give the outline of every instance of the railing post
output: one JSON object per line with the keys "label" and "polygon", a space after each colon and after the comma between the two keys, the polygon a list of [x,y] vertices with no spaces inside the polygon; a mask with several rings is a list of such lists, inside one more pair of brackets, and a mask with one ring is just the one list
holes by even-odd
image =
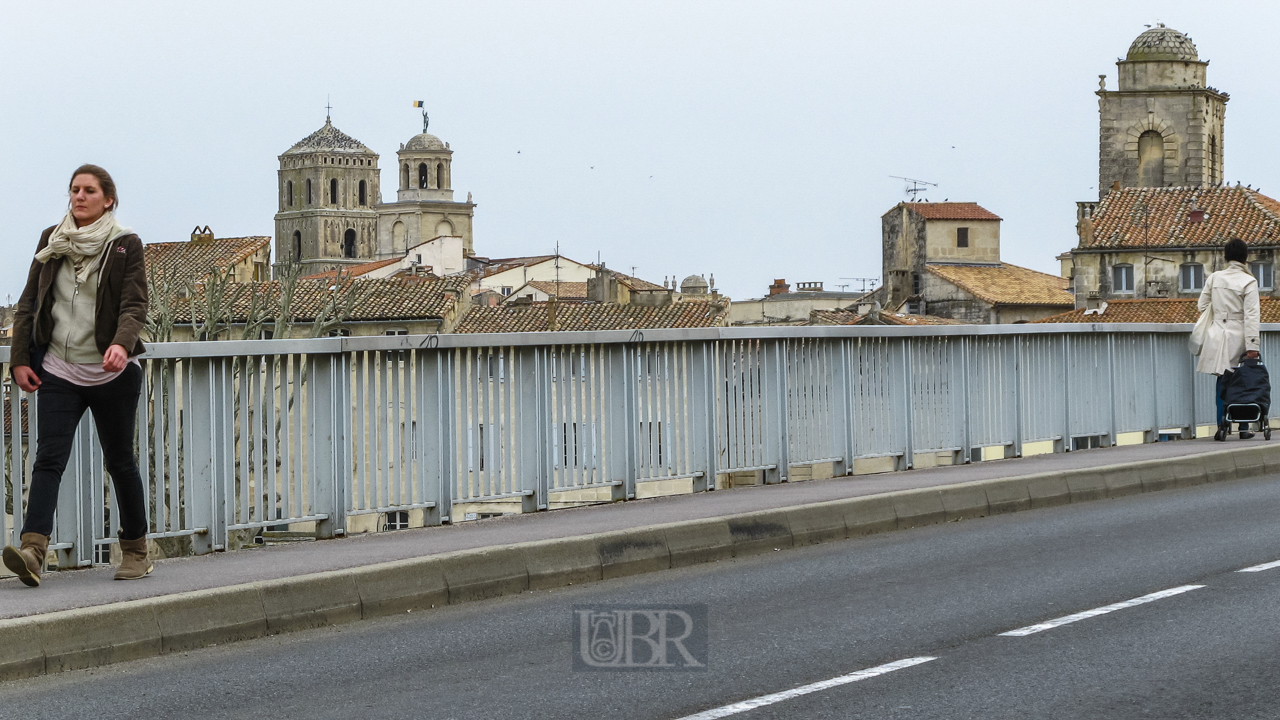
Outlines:
{"label": "railing post", "polygon": [[963,460],[963,464],[970,464],[972,459],[971,403],[970,360],[972,338],[963,335],[960,339],[960,357],[962,398],[960,424],[961,428],[960,437]]}
{"label": "railing post", "polygon": [[903,429],[903,454],[902,469],[910,469],[914,467],[913,431],[914,424],[913,411],[913,395],[912,388],[913,384],[911,339],[907,337],[901,340],[901,349],[903,381],[903,400],[902,407]]}
{"label": "railing post", "polygon": [[1158,380],[1159,376],[1155,334],[1149,334],[1148,336],[1152,368],[1150,389],[1152,418],[1152,429],[1148,442],[1158,442],[1160,434],[1158,387],[1160,386]]}
{"label": "railing post", "polygon": [[1115,377],[1114,342],[1114,337],[1113,333],[1107,333],[1107,372],[1108,376],[1110,419],[1109,446],[1116,446],[1118,432],[1117,427],[1116,404]]}
{"label": "railing post", "polygon": [[789,478],[789,433],[788,426],[787,353],[786,340],[780,339],[762,340],[760,345],[762,386],[761,390],[763,447],[765,464],[775,467],[763,471],[764,484],[787,482]]}
{"label": "railing post", "polygon": [[1062,365],[1063,411],[1062,452],[1071,452],[1071,425],[1070,421],[1071,399],[1071,386],[1070,382],[1071,374],[1070,351],[1070,339],[1073,335],[1063,332],[1062,337]]}
{"label": "railing post", "polygon": [[692,483],[694,492],[714,490],[716,486],[718,452],[717,433],[718,423],[715,378],[715,358],[717,345],[715,341],[691,343],[690,393],[688,411],[691,417],[691,443],[693,463],[692,472],[703,472],[702,477],[694,477]]}
{"label": "railing post", "polygon": [[837,338],[821,341],[824,352],[828,360],[828,392],[833,401],[831,422],[831,449],[840,457],[835,463],[839,468],[833,467],[832,476],[839,476],[851,474],[853,464],[851,442],[852,415],[849,401],[848,382],[848,361],[846,345],[844,339]]}
{"label": "railing post", "polygon": [[429,526],[451,521],[453,490],[456,480],[455,431],[457,426],[456,395],[454,391],[453,352],[436,349],[420,349],[416,351],[419,398],[415,420],[418,428],[415,438],[418,448],[417,472],[422,480],[423,502],[435,502],[434,507],[424,509],[424,525]]}
{"label": "railing post", "polygon": [[1015,335],[1010,337],[1013,345],[1014,365],[1014,379],[1012,392],[1014,408],[1014,457],[1023,457],[1023,417],[1022,394],[1022,368],[1024,360],[1023,345],[1023,336]]}
{"label": "railing post", "polygon": [[315,354],[306,356],[307,369],[308,427],[310,438],[310,487],[312,513],[328,517],[316,522],[316,537],[324,540],[346,534],[346,515],[351,474],[349,425],[351,414],[351,395],[349,357],[346,352],[334,354]]}
{"label": "railing post", "polygon": [[195,554],[206,554],[225,546],[225,520],[220,510],[223,496],[219,470],[216,466],[216,432],[213,366],[218,360],[214,358],[191,358],[186,361],[187,375],[184,382],[185,396],[185,420],[183,424],[184,454],[189,503],[187,516],[193,528],[205,527],[206,533],[192,535],[192,549]]}
{"label": "railing post", "polygon": [[94,431],[91,414],[86,412],[77,426],[70,456],[60,484],[56,518],[56,543],[71,543],[71,548],[57,550],[59,568],[69,568],[91,566],[93,561],[93,545],[96,534],[93,524],[93,500],[91,435]]}
{"label": "railing post", "polygon": [[549,484],[554,464],[553,450],[556,428],[552,427],[550,396],[554,367],[553,348],[545,347],[518,347],[513,349],[512,357],[515,361],[514,375],[518,383],[518,416],[520,443],[520,467],[516,472],[522,504],[521,512],[528,513],[548,509]]}

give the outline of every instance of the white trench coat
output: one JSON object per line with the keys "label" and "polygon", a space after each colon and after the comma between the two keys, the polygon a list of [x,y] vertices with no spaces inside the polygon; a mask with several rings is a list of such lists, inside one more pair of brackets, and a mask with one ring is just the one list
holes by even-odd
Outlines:
{"label": "white trench coat", "polygon": [[1242,262],[1231,261],[1225,269],[1213,273],[1207,278],[1197,307],[1202,314],[1211,304],[1213,309],[1213,323],[1208,327],[1196,368],[1198,372],[1217,375],[1237,366],[1246,351],[1259,351],[1260,307],[1257,281]]}

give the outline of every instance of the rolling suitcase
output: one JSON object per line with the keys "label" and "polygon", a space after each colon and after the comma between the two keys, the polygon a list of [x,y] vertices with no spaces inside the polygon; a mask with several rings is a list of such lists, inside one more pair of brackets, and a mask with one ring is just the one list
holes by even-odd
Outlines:
{"label": "rolling suitcase", "polygon": [[1268,441],[1272,435],[1268,417],[1270,400],[1270,390],[1269,375],[1264,363],[1260,360],[1246,358],[1229,375],[1223,391],[1224,417],[1219,430],[1223,437],[1230,434],[1231,424],[1237,424],[1249,426],[1256,424]]}

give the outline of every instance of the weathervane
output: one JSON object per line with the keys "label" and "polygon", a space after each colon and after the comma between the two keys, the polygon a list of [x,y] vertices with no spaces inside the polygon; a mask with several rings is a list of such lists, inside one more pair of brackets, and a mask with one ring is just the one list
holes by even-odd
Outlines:
{"label": "weathervane", "polygon": [[428,130],[429,122],[429,118],[427,110],[426,111],[424,101],[414,101],[413,107],[418,108],[423,108],[422,114],[423,118],[423,133],[426,134]]}

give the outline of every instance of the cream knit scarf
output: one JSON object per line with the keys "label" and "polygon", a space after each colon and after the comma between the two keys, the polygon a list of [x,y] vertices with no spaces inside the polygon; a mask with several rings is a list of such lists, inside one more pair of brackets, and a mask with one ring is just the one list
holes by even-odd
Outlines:
{"label": "cream knit scarf", "polygon": [[83,227],[77,227],[73,215],[69,210],[60,223],[51,234],[46,247],[36,253],[35,259],[43,264],[52,258],[66,257],[77,266],[77,282],[84,282],[90,273],[96,267],[97,262],[86,262],[86,259],[95,260],[101,255],[108,241],[128,230],[119,226],[112,211],[105,212],[96,222]]}

